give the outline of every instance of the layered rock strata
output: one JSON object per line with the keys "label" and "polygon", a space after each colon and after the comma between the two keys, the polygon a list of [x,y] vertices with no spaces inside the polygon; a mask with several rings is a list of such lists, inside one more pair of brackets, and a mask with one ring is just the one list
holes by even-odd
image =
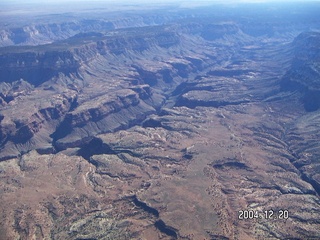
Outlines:
{"label": "layered rock strata", "polygon": [[[309,93],[317,90],[318,33],[302,33],[292,42],[292,36],[297,36],[300,28],[266,36],[259,34],[259,20],[256,27],[226,22],[208,24],[206,19],[195,19],[163,26],[147,27],[77,35],[66,40],[52,44],[25,48],[14,47],[0,49],[1,96],[0,123],[0,179],[0,235],[5,239],[238,239],[316,239],[320,237],[319,162],[319,113],[316,96]],[[305,100],[310,95],[313,101]]]}

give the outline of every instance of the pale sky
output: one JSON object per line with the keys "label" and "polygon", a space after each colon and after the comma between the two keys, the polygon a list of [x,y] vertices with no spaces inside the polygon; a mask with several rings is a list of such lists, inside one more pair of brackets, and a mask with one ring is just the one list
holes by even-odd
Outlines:
{"label": "pale sky", "polygon": [[93,2],[120,3],[135,3],[139,2],[144,3],[158,2],[159,3],[164,2],[168,3],[181,2],[198,2],[217,3],[215,2],[224,3],[240,3],[244,2],[244,3],[248,2],[252,3],[271,2],[315,2],[320,1],[320,0],[267,0],[154,0],[150,2],[150,0],[90,0],[92,1],[84,0],[32,0],[3,0],[0,2],[6,3],[15,2],[26,3],[30,2],[35,3],[49,3],[65,2],[63,3],[70,2],[87,2],[88,4]]}
{"label": "pale sky", "polygon": [[312,2],[316,2],[320,3],[320,0],[90,0],[92,1],[84,0],[0,0],[0,6],[3,6],[0,9],[0,15],[9,15],[13,11],[15,14],[19,8],[22,11],[26,11],[27,8],[33,7],[33,12],[36,7],[35,5],[38,4],[40,5],[39,11],[42,11],[42,7],[49,7],[53,11],[52,6],[60,11],[64,9],[67,11],[73,11],[69,8],[82,9],[88,6],[94,6],[95,4],[103,6],[122,7],[135,5],[139,6],[143,4],[147,7],[150,7],[172,5],[184,7],[204,6],[209,5],[216,3],[227,5],[231,4],[252,3],[291,3],[289,2],[295,3],[299,2],[303,3]]}
{"label": "pale sky", "polygon": [[299,2],[303,3],[310,2],[320,2],[320,0],[90,0],[92,1],[84,0],[0,0],[0,4],[11,5],[24,5],[29,3],[36,4],[38,3],[42,5],[64,5],[69,3],[76,4],[76,2],[83,4],[83,3],[87,5],[91,5],[95,3],[100,4],[106,3],[107,4],[118,5],[120,6],[124,4],[128,5],[135,4],[144,4],[148,5],[157,4],[184,4],[209,5],[215,3],[229,4],[252,3],[286,3],[295,2],[295,3]]}

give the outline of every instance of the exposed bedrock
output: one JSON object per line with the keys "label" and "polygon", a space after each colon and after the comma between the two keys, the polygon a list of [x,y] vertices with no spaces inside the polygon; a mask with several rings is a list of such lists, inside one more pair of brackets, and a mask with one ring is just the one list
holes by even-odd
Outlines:
{"label": "exposed bedrock", "polygon": [[304,180],[309,182],[314,188],[318,195],[320,195],[320,180],[319,169],[320,165],[319,161],[320,153],[320,145],[319,141],[320,135],[319,127],[320,121],[320,114],[319,110],[312,112],[307,114],[299,118],[295,122],[287,131],[286,140],[290,147],[290,151],[293,153],[294,157],[292,163],[301,171],[302,177]]}
{"label": "exposed bedrock", "polygon": [[[167,14],[156,14],[148,16],[136,14],[129,17],[125,17],[120,14],[114,13],[109,14],[97,14],[96,19],[81,19],[83,18],[76,19],[66,14],[61,21],[52,21],[52,19],[40,19],[38,23],[33,18],[34,24],[23,26],[5,26],[0,32],[0,46],[35,45],[45,44],[60,40],[63,40],[79,34],[94,32],[105,32],[116,29],[128,28],[146,26],[161,25],[176,18],[181,18],[181,16],[171,16]],[[45,23],[41,23],[42,20]]]}
{"label": "exposed bedrock", "polygon": [[303,102],[304,106],[307,111],[314,111],[320,108],[320,43],[320,32],[306,32],[301,34],[296,38],[292,44],[292,48],[294,53],[294,58],[292,62],[291,67],[288,71],[283,78],[281,82],[281,87],[283,91],[297,91],[301,93],[301,101]]}
{"label": "exposed bedrock", "polygon": [[104,29],[107,30],[114,29],[114,25],[110,22],[101,20],[89,20],[62,22],[60,23],[34,24],[30,26],[18,27],[3,29],[0,33],[0,46],[21,45],[33,45],[44,44],[50,42],[67,38],[81,32],[85,32]]}
{"label": "exposed bedrock", "polygon": [[[125,54],[129,50],[140,52],[155,47],[167,48],[179,43],[179,39],[176,34],[159,29],[159,32],[152,32],[143,33],[139,36],[128,33],[128,36],[124,37],[120,34],[114,37],[107,37],[101,34],[94,33],[84,34],[79,34],[64,41],[47,45],[41,46],[19,48],[15,47],[3,48],[0,52],[0,80],[9,83],[22,79],[26,80],[31,84],[37,86],[49,80],[60,73],[67,75],[75,74],[84,63],[94,59],[99,55],[116,54],[114,55]],[[170,74],[164,71],[163,75],[168,75],[165,81],[169,81]]]}
{"label": "exposed bedrock", "polygon": [[[62,95],[58,94],[41,94],[37,96],[36,101],[34,105],[30,105],[29,100],[35,100],[28,95],[24,102],[19,102],[19,105],[15,105],[15,99],[11,103],[12,107],[0,110],[3,115],[0,131],[1,143],[1,151],[0,158],[4,159],[17,156],[27,152],[33,149],[37,149],[41,152],[52,152],[53,150],[51,144],[50,132],[56,128],[65,115],[72,107],[77,98],[76,94],[70,91]],[[20,107],[25,110],[24,114],[21,114]],[[49,96],[51,98],[44,99]]]}
{"label": "exposed bedrock", "polygon": [[[62,94],[56,93],[49,91],[39,92],[36,98],[30,96],[30,93],[23,95],[21,99],[18,97],[10,102],[11,107],[2,109],[1,112],[1,127],[0,132],[2,149],[1,154],[2,159],[13,157],[35,149],[42,153],[65,149],[69,147],[78,147],[91,140],[96,134],[116,131],[120,129],[124,129],[141,122],[149,115],[154,113],[164,99],[153,93],[148,85],[135,86],[130,89],[117,90],[111,94],[104,94],[93,98],[84,102],[78,103],[78,92],[70,90]],[[27,112],[22,115],[20,110],[21,107]],[[32,105],[31,104],[34,100],[38,101]],[[36,93],[34,89],[32,93]]]}
{"label": "exposed bedrock", "polygon": [[79,62],[76,60],[71,52],[49,52],[41,53],[29,52],[24,53],[8,54],[0,55],[0,77],[2,81],[10,83],[18,80],[23,79],[27,81],[31,84],[37,86],[44,82],[49,80],[60,72],[67,74],[75,72],[80,66]]}
{"label": "exposed bedrock", "polygon": [[88,141],[95,135],[100,133],[111,132],[129,127],[140,122],[148,115],[156,112],[156,110],[151,106],[140,100],[139,95],[132,90],[127,89],[116,92],[114,95],[105,95],[95,98],[90,101],[86,102],[67,114],[64,120],[60,125],[52,136],[56,140],[55,145],[58,150],[65,149],[71,147],[77,147]]}
{"label": "exposed bedrock", "polygon": [[201,32],[201,35],[204,39],[209,40],[215,40],[222,37],[227,34],[230,35],[236,34],[239,33],[240,29],[239,28],[236,24],[228,23],[223,23],[221,24],[210,24],[205,27]]}
{"label": "exposed bedrock", "polygon": [[[198,20],[194,17],[168,25],[109,30],[103,32],[79,33],[75,30],[71,38],[50,44],[31,47],[12,47],[0,49],[0,125],[0,199],[4,203],[0,212],[0,235],[6,229],[12,239],[29,237],[63,239],[263,239],[298,239],[319,238],[319,110],[307,113],[300,101],[311,91],[317,91],[318,55],[308,48],[316,50],[317,34],[302,35],[290,46],[291,40],[298,30],[274,34],[272,29],[264,35],[258,30],[269,26],[244,26],[235,20],[220,22],[206,19]],[[291,214],[288,220],[263,218],[240,221],[239,210],[263,211],[285,209]],[[136,19],[139,26],[150,24],[128,15],[128,26]],[[151,25],[163,22],[150,15]],[[294,49],[299,44],[303,45],[301,52]],[[124,23],[114,21],[115,28]],[[300,76],[307,76],[305,82]]]}
{"label": "exposed bedrock", "polygon": [[242,99],[244,100],[242,100],[237,98],[234,100],[223,98],[215,97],[213,93],[212,92],[200,91],[190,91],[180,97],[175,106],[186,106],[190,108],[194,108],[198,106],[215,107],[222,107],[228,105],[238,105],[243,103],[247,103],[250,101]]}
{"label": "exposed bedrock", "polygon": [[[13,48],[12,52],[7,47],[1,55],[0,67],[1,81],[0,89],[1,105],[6,107],[1,109],[1,158],[4,159],[16,156],[34,149],[42,153],[50,152],[78,146],[91,140],[94,135],[126,128],[139,123],[162,106],[165,100],[163,93],[152,89],[150,85],[158,88],[168,83],[175,85],[177,81],[181,81],[176,69],[169,63],[153,63],[155,68],[136,67],[136,72],[131,69],[130,63],[122,62],[116,66],[118,72],[124,71],[122,79],[129,79],[129,81],[107,78],[114,78],[114,69],[107,67],[114,59],[135,58],[146,51],[152,51],[156,48],[166,49],[179,44],[179,38],[175,33],[167,31],[160,27],[144,32],[140,34],[130,31],[125,35],[121,33],[116,34],[110,38],[97,33],[80,34],[62,42],[42,46]],[[19,109],[25,109],[28,114],[19,114]],[[148,72],[147,76],[144,72]]]}

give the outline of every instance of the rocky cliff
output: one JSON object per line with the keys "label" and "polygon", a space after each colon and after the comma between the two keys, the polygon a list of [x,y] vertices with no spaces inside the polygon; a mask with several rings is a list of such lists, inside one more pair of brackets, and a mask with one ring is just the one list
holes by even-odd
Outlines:
{"label": "rocky cliff", "polygon": [[299,91],[302,95],[302,101],[307,111],[314,111],[320,108],[320,67],[319,69],[320,56],[319,52],[320,48],[319,39],[320,41],[320,33],[316,32],[307,32],[299,35],[295,40],[292,47],[294,54],[294,58],[290,69],[284,77],[281,84],[283,90]]}
{"label": "rocky cliff", "polygon": [[[260,8],[242,18],[241,13],[221,7],[215,9],[218,16],[212,16],[212,8],[166,12],[156,20],[160,12],[145,13],[141,19],[129,12],[122,22],[113,21],[112,30],[77,33],[85,27],[99,29],[102,22],[80,22],[72,34],[65,30],[61,40],[47,45],[5,47],[0,49],[0,179],[0,235],[7,239],[19,238],[24,239],[44,238],[61,239],[301,239],[319,238],[319,111],[317,106],[319,45],[317,32],[307,31],[316,23],[312,14],[305,14],[305,23],[282,26],[274,25],[280,11]],[[181,19],[162,26],[154,26],[173,19]],[[225,20],[218,10],[228,12]],[[133,27],[120,29],[124,22]],[[290,18],[281,18],[287,25]]]}
{"label": "rocky cliff", "polygon": [[[94,15],[90,14],[75,15],[71,13],[64,13],[58,14],[60,19],[53,19],[53,16],[44,14],[39,16],[31,16],[25,15],[24,18],[29,22],[22,22],[14,16],[9,24],[2,24],[0,32],[0,47],[11,46],[17,46],[21,45],[28,46],[33,45],[33,46],[46,44],[67,39],[76,35],[85,33],[96,32],[105,33],[111,30],[118,29],[126,29],[138,27],[157,26],[165,24],[177,19],[183,18],[183,15],[177,14],[168,14],[168,8],[164,7],[163,9],[159,9],[151,14],[143,10],[131,12],[129,10],[125,16],[121,12],[112,10],[104,12],[96,12]],[[190,11],[185,11],[185,16],[191,15]],[[106,5],[101,8],[105,9]],[[8,15],[11,17],[9,12]]]}
{"label": "rocky cliff", "polygon": [[[143,68],[139,67],[140,71],[135,77],[125,73],[125,78],[131,78],[134,83],[134,87],[129,83],[121,84],[122,79],[100,80],[99,77],[109,78],[113,73],[100,69],[103,73],[99,76],[89,73],[95,71],[91,64],[107,64],[114,59],[123,58],[130,55],[134,57],[138,54],[158,48],[166,49],[179,44],[179,39],[176,34],[156,28],[141,34],[134,33],[131,29],[124,33],[115,33],[111,36],[105,36],[97,33],[81,34],[59,43],[42,46],[23,48],[16,47],[2,49],[0,73],[3,80],[1,95],[3,99],[2,103],[5,107],[1,110],[2,116],[1,140],[3,149],[1,153],[3,159],[28,151],[34,148],[42,152],[53,151],[55,147],[60,150],[72,146],[74,147],[98,133],[111,131],[130,126],[143,119],[162,104],[160,95],[156,93],[147,85],[139,85],[139,82],[154,85],[159,80],[170,74],[173,69],[163,70],[159,69],[159,75],[151,80],[141,72]],[[90,89],[82,89],[91,84],[103,86],[89,93]],[[27,114],[19,114],[21,108],[25,109]],[[130,65],[125,64],[126,71],[130,71]],[[40,129],[44,129],[45,133],[40,134]],[[50,124],[49,128],[43,126]],[[110,89],[114,89],[111,95]],[[112,86],[112,82],[117,85]]]}

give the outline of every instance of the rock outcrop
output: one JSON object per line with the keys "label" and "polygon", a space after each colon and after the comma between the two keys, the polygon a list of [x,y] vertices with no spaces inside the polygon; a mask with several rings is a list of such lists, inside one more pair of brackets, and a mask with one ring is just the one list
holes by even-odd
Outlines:
{"label": "rock outcrop", "polygon": [[299,91],[301,94],[301,99],[307,111],[315,111],[320,108],[320,70],[319,66],[320,58],[320,46],[319,42],[320,38],[320,33],[316,32],[307,32],[299,35],[295,40],[292,45],[293,50],[294,54],[294,58],[290,69],[283,78],[281,84],[282,90],[293,91]]}
{"label": "rock outcrop", "polygon": [[[212,239],[319,239],[320,189],[319,164],[320,150],[319,109],[319,34],[315,32],[301,32],[317,25],[313,14],[300,8],[297,14],[305,16],[303,25],[284,16],[277,26],[281,11],[256,7],[257,12],[250,11],[245,19],[240,12],[221,7],[209,8],[148,11],[137,14],[133,11],[110,22],[97,13],[93,20],[71,21],[49,25],[24,27],[16,29],[15,40],[7,38],[6,46],[16,41],[16,46],[0,48],[0,235],[7,239]],[[41,45],[37,43],[57,40],[53,43]],[[17,46],[31,43],[37,46]]]}

